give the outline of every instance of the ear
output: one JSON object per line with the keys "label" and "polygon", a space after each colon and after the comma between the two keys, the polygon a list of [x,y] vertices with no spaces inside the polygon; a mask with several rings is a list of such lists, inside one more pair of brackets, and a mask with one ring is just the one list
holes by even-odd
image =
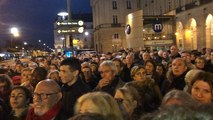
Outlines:
{"label": "ear", "polygon": [[73,73],[73,74],[75,77],[78,76],[79,72],[79,70],[75,70]]}

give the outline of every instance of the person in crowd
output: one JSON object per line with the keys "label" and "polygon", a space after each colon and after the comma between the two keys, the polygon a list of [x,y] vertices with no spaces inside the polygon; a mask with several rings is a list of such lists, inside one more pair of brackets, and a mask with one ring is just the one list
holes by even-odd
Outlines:
{"label": "person in crowd", "polygon": [[11,77],[18,76],[22,75],[21,74],[21,72],[24,67],[23,68],[23,63],[21,62],[17,62],[15,66],[15,68],[14,72],[13,72]]}
{"label": "person in crowd", "polygon": [[185,92],[189,92],[189,88],[191,87],[191,82],[194,78],[198,77],[196,76],[200,74],[197,73],[201,72],[205,72],[204,71],[197,69],[191,69],[193,70],[189,70],[186,74],[185,76],[185,80],[186,86],[185,84],[184,90]]}
{"label": "person in crowd", "polygon": [[52,71],[57,71],[55,70],[59,71],[59,69],[57,65],[55,64],[50,64],[49,67],[49,73]]}
{"label": "person in crowd", "polygon": [[120,88],[116,91],[116,93],[114,97],[115,99],[118,103],[120,107],[121,111],[123,115],[123,118],[126,120],[137,120],[140,116],[139,112],[138,112],[140,109],[140,104],[139,104],[141,99],[139,94],[137,90],[133,87],[129,86],[128,87],[124,87]]}
{"label": "person in crowd", "polygon": [[9,120],[9,114],[7,114],[11,111],[10,110],[9,106],[5,103],[3,99],[2,100],[0,96],[0,115],[2,120]]}
{"label": "person in crowd", "polygon": [[139,105],[138,109],[136,109],[137,112],[135,113],[142,115],[142,116],[147,114],[150,113],[155,112],[157,110],[161,103],[162,97],[159,87],[151,80],[147,80],[145,81],[133,81],[125,84],[124,87],[131,87],[135,88],[138,92],[140,96],[141,99],[138,104]]}
{"label": "person in crowd", "polygon": [[117,76],[119,76],[120,77],[122,81],[127,82],[125,81],[130,81],[128,79],[129,75],[124,73],[123,69],[124,67],[124,65],[122,61],[120,60],[122,59],[116,58],[115,58],[111,61],[113,61],[117,68]]}
{"label": "person in crowd", "polygon": [[194,69],[197,67],[195,65],[191,63],[191,56],[189,52],[187,51],[183,51],[181,54],[181,58],[186,62],[188,70],[189,69]]}
{"label": "person in crowd", "polygon": [[190,90],[189,88],[192,98],[200,102],[201,104],[205,104],[212,103],[213,99],[213,75],[212,73],[204,72],[199,72],[193,79],[191,82],[191,85]]}
{"label": "person in crowd", "polygon": [[127,80],[124,82],[128,82],[131,81],[130,71],[131,69],[134,65],[134,54],[133,53],[129,53],[129,55],[128,53],[125,60],[125,64],[123,70],[123,71],[126,76],[125,80]]}
{"label": "person in crowd", "polygon": [[184,79],[187,72],[187,66],[185,61],[181,58],[177,58],[172,61],[172,66],[171,71],[170,69],[167,73],[167,80],[163,82],[162,90],[161,90],[163,95],[164,95],[172,89],[174,89],[183,90],[186,84],[185,85],[185,81]]}
{"label": "person in crowd", "polygon": [[26,118],[27,112],[28,110],[30,102],[31,104],[32,99],[32,95],[30,91],[26,87],[22,86],[16,86],[11,90],[10,97],[10,105],[12,109],[11,113],[9,117],[10,120],[25,120]]}
{"label": "person in crowd", "polygon": [[83,66],[82,65],[81,70],[83,74],[83,80],[86,85],[87,83],[87,87],[88,85],[92,91],[95,87],[96,87],[98,83],[98,78],[97,80],[96,76],[93,75],[90,66],[89,68],[89,64],[85,66]]}
{"label": "person in crowd", "polygon": [[191,107],[189,108],[194,108],[196,104],[197,106],[198,102],[193,99],[189,93],[179,90],[172,90],[169,92],[163,97],[161,105],[161,109],[163,107],[177,105]]}
{"label": "person in crowd", "polygon": [[32,69],[28,67],[26,68],[24,68],[21,73],[21,84],[26,83],[30,83],[30,82],[32,79],[32,74],[31,76],[32,72]]}
{"label": "person in crowd", "polygon": [[65,59],[61,62],[59,77],[60,75],[61,81],[63,83],[62,88],[63,99],[62,97],[63,108],[67,114],[68,117],[70,117],[72,116],[74,112],[73,111],[74,105],[77,99],[84,94],[90,91],[89,87],[83,82],[80,76],[81,68],[81,64],[79,59],[73,57]]}
{"label": "person in crowd", "polygon": [[111,120],[113,119],[104,118],[104,116],[100,114],[94,113],[81,113],[83,114],[78,114],[68,119],[69,120]]}
{"label": "person in crowd", "polygon": [[206,62],[205,58],[201,57],[197,57],[195,60],[195,65],[197,69],[206,71],[205,66]]}
{"label": "person in crowd", "polygon": [[1,97],[8,106],[9,106],[9,96],[11,91],[13,87],[13,84],[11,79],[8,75],[4,74],[1,74],[0,77],[0,99]]}
{"label": "person in crowd", "polygon": [[110,60],[105,60],[107,61],[102,62],[99,67],[99,70],[101,74],[102,78],[99,82],[95,89],[93,90],[98,91],[103,91],[108,93],[113,96],[114,96],[115,93],[117,89],[123,86],[124,84],[124,83],[117,75],[116,77],[117,73],[117,69],[115,64]]}
{"label": "person in crowd", "polygon": [[207,61],[206,67],[206,71],[213,73],[213,52],[212,50],[210,60]]}
{"label": "person in crowd", "polygon": [[111,116],[112,117],[111,120],[123,120],[123,118],[121,112],[117,103],[114,98],[110,95],[106,93],[102,92],[90,92],[92,93],[88,93],[80,97],[77,101],[75,107],[75,114],[84,113],[95,113],[103,115],[106,118]]}
{"label": "person in crowd", "polygon": [[158,52],[157,50],[156,61],[157,63],[161,63],[163,58],[163,50],[159,50]]}
{"label": "person in crowd", "polygon": [[30,84],[33,86],[34,89],[38,82],[41,82],[39,81],[43,80],[47,78],[47,70],[43,67],[39,67],[35,68],[32,72],[32,80]]}
{"label": "person in crowd", "polygon": [[144,67],[142,66],[134,66],[131,70],[130,74],[131,73],[132,80],[135,81],[145,81],[147,79],[146,75],[146,71]]}
{"label": "person in crowd", "polygon": [[145,65],[146,75],[148,77],[151,79],[160,87],[160,81],[159,76],[156,71],[156,65],[154,61],[152,60],[147,60],[144,65]]}
{"label": "person in crowd", "polygon": [[197,109],[192,109],[185,106],[175,105],[171,105],[173,106],[168,106],[160,109],[160,111],[150,118],[146,119],[142,118],[139,120],[203,120],[205,119],[200,119],[196,118],[194,114],[196,113],[194,111]]}
{"label": "person in crowd", "polygon": [[164,80],[165,82],[166,76],[166,70],[163,64],[159,63],[156,65],[156,71],[159,77],[159,87],[161,90]]}
{"label": "person in crowd", "polygon": [[60,87],[55,81],[48,79],[47,79],[39,82],[36,86],[33,96],[33,108],[30,109],[27,114],[26,120],[64,120],[68,119],[68,116],[66,116],[64,111],[63,111],[61,102],[62,94]]}
{"label": "person in crowd", "polygon": [[99,64],[96,62],[90,62],[90,66],[92,74],[97,77],[98,81],[102,78],[101,77],[99,70],[98,72],[98,68]]}
{"label": "person in crowd", "polygon": [[199,53],[195,52],[192,51],[190,54],[191,63],[194,64],[195,64],[195,59],[196,59],[198,55],[197,54]]}
{"label": "person in crowd", "polygon": [[170,48],[170,52],[171,52],[170,56],[170,60],[174,60],[173,59],[181,57],[182,56],[178,53],[179,51],[178,47],[176,45],[172,45]]}
{"label": "person in crowd", "polygon": [[28,67],[32,69],[33,70],[38,67],[38,64],[35,62],[30,62],[29,64],[28,62]]}
{"label": "person in crowd", "polygon": [[59,75],[59,71],[57,70],[53,70],[49,73],[47,78],[55,81],[60,85],[58,86],[62,86],[62,83]]}
{"label": "person in crowd", "polygon": [[167,64],[170,59],[169,58],[168,52],[167,51],[163,51],[162,58],[162,59],[161,63],[166,67]]}

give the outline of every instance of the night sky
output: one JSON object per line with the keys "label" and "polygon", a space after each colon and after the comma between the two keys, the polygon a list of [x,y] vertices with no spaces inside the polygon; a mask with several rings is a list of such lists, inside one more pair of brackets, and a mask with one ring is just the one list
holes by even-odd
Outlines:
{"label": "night sky", "polygon": [[[21,36],[17,39],[21,40],[26,41],[31,44],[37,44],[39,39],[43,41],[42,42],[47,44],[48,46],[53,47],[54,40],[53,29],[53,23],[57,17],[57,13],[61,12],[62,11],[66,11],[67,7],[67,0],[0,0],[0,46],[4,45],[6,40],[7,41],[11,40],[10,28],[14,26],[19,28],[21,32],[20,33]],[[91,13],[90,0],[71,0],[71,8],[72,13]]]}

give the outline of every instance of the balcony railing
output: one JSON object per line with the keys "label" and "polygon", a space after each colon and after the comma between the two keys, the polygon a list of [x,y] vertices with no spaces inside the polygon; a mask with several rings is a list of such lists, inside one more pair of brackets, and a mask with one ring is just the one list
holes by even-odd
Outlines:
{"label": "balcony railing", "polygon": [[111,23],[113,24],[109,23],[105,23],[107,24],[101,24],[95,27],[95,30],[97,30],[101,28],[112,28],[121,27],[125,27],[125,24],[123,23],[116,23],[118,24]]}

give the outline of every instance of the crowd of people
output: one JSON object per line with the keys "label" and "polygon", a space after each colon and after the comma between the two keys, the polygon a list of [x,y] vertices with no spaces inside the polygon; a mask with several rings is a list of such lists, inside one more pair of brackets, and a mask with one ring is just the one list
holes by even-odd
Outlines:
{"label": "crowd of people", "polygon": [[179,120],[209,120],[213,119],[213,65],[213,50],[208,48],[199,51],[195,50],[189,51],[179,51],[176,45],[172,45],[169,50],[156,50],[148,51],[144,50],[136,51],[132,49],[126,49],[111,53],[111,52],[99,54],[80,54],[75,57],[66,58],[65,56],[49,56],[39,59],[33,58],[28,62],[24,62],[17,60],[14,67],[6,64],[0,67],[0,119],[7,120]]}

